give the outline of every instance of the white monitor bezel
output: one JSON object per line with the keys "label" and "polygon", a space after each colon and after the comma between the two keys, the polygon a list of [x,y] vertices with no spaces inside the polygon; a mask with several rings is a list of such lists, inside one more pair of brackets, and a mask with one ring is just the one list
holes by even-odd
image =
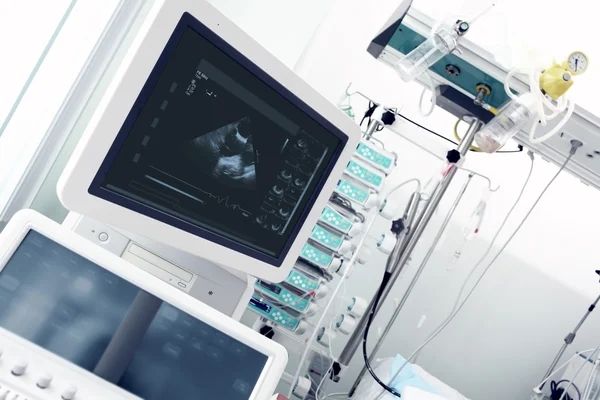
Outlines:
{"label": "white monitor bezel", "polygon": [[[0,235],[0,274],[29,231],[33,230],[41,234],[114,274],[128,281],[134,285],[215,328],[232,338],[266,355],[268,359],[249,399],[259,400],[268,399],[272,396],[283,373],[288,360],[287,352],[284,347],[186,294],[155,277],[137,268],[133,268],[129,263],[44,216],[32,210],[22,210],[13,216]],[[90,372],[80,369],[94,379],[104,382],[101,378],[97,377]],[[111,383],[105,382],[117,389],[123,390]]]}
{"label": "white monitor bezel", "polygon": [[[58,183],[58,195],[63,205],[70,210],[96,219],[127,231],[136,233],[223,265],[241,270],[251,275],[273,282],[280,282],[288,275],[337,182],[360,140],[361,134],[360,128],[349,118],[319,94],[293,72],[204,0],[160,0],[153,8],[91,120],[87,129],[67,165]],[[219,37],[278,82],[340,131],[348,135],[347,142],[295,238],[285,257],[278,261],[278,266],[198,236],[90,194],[88,190],[148,77],[184,13],[192,15]]]}

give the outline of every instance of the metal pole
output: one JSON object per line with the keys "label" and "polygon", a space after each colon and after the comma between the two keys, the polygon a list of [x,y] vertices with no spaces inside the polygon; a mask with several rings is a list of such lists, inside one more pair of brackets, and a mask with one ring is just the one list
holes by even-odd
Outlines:
{"label": "metal pole", "polygon": [[[376,313],[384,302],[398,276],[405,266],[407,261],[424,231],[452,180],[456,173],[457,168],[453,168],[446,175],[428,201],[424,210],[417,220],[415,227],[408,235],[406,248],[400,258],[389,282],[382,294]],[[357,323],[357,325],[340,355],[338,362],[343,365],[347,366],[350,362],[359,346],[362,340],[368,319],[368,313],[365,313]],[[475,135],[484,124],[477,119],[473,118],[466,134],[459,144],[457,149],[463,158],[468,151],[474,140]],[[404,295],[407,299],[409,292]]]}
{"label": "metal pole", "polygon": [[[564,343],[554,359],[551,364],[548,370],[544,376],[542,382],[551,376],[562,357],[567,348],[574,340],[578,331],[585,322],[600,300],[600,295],[599,295],[586,312],[583,317],[572,331],[564,338]],[[543,388],[544,384],[540,385],[540,389]]]}
{"label": "metal pole", "polygon": [[[436,235],[433,243],[419,267],[409,286],[403,296],[401,301],[394,311],[383,332],[373,348],[369,357],[370,364],[376,357],[376,355],[393,325],[410,294],[433,253],[438,243],[453,215],[461,199],[471,182],[473,176],[471,173],[468,179],[463,186],[460,191],[455,202],[449,211]],[[363,377],[367,371],[366,366],[363,366],[352,387],[349,393],[353,394]]]}
{"label": "metal pole", "polygon": [[365,133],[364,134],[366,140],[369,140],[372,136],[377,130],[380,126],[384,126],[378,120],[374,119],[369,123],[369,124]]}

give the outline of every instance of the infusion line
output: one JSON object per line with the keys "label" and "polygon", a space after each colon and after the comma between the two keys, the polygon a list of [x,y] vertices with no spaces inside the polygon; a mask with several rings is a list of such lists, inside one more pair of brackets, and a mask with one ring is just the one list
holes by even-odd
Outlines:
{"label": "infusion line", "polygon": [[[405,362],[398,371],[394,379],[410,361],[417,354],[443,331],[462,309],[477,287],[492,266],[519,231],[536,207],[552,184],[564,169],[575,153],[579,146],[572,143],[572,147],[569,155],[552,179],[549,182],[526,214],[523,219],[499,251],[486,267],[465,298],[462,302],[442,324]],[[473,269],[465,282],[461,291],[465,288],[468,281],[479,265],[484,259],[492,248],[493,242],[499,234],[506,221],[516,206],[525,189],[525,184],[517,201],[507,216],[501,227],[496,234],[488,250]],[[532,167],[526,183],[529,181],[533,167],[533,157],[532,159]]]}

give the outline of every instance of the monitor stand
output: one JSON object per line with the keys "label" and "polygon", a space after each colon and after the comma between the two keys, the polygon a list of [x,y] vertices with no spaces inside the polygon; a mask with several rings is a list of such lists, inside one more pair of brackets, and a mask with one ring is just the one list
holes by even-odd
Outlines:
{"label": "monitor stand", "polygon": [[148,239],[142,236],[130,233],[110,227],[91,218],[71,212],[62,224],[73,231],[149,273],[226,315],[236,320],[240,320],[253,293],[254,278],[238,271],[232,270],[182,251]]}

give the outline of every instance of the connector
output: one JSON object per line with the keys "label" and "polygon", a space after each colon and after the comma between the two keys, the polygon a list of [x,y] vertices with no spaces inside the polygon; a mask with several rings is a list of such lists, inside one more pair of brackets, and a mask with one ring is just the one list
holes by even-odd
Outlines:
{"label": "connector", "polygon": [[571,144],[571,148],[569,153],[570,155],[574,155],[579,148],[583,146],[583,144],[581,141],[574,139],[573,138],[570,142]]}

